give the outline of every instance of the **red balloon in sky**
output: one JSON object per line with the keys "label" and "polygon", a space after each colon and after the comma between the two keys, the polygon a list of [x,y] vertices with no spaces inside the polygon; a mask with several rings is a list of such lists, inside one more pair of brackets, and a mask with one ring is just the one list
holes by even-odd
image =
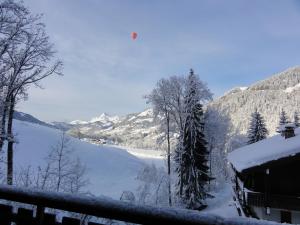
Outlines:
{"label": "red balloon in sky", "polygon": [[134,41],[136,39],[138,34],[136,32],[132,32],[131,35],[131,37]]}

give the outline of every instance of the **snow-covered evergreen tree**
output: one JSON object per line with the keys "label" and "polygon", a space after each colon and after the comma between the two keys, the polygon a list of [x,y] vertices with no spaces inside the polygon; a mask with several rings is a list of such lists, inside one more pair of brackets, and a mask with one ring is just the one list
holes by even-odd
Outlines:
{"label": "snow-covered evergreen tree", "polygon": [[251,115],[251,119],[250,126],[248,130],[248,142],[246,143],[251,144],[257,142],[266,138],[268,134],[268,131],[266,127],[265,122],[263,118],[256,108],[255,110]]}
{"label": "snow-covered evergreen tree", "polygon": [[205,199],[210,195],[207,193],[206,186],[207,182],[211,179],[208,174],[209,172],[209,168],[207,164],[209,152],[206,147],[207,143],[203,132],[204,126],[202,104],[200,103],[201,95],[197,88],[197,82],[198,78],[194,73],[192,69],[188,78],[185,99],[185,111],[186,117],[184,125],[184,131],[182,137],[182,144],[179,140],[179,147],[177,150],[177,157],[180,161],[179,167],[177,170],[179,178],[179,196],[180,198],[187,208],[194,209],[201,209],[205,207]]}
{"label": "snow-covered evergreen tree", "polygon": [[294,114],[294,123],[296,127],[299,127],[300,125],[299,116],[297,111],[295,111]]}
{"label": "snow-covered evergreen tree", "polygon": [[286,112],[282,109],[280,113],[279,124],[279,126],[289,123],[289,122]]}

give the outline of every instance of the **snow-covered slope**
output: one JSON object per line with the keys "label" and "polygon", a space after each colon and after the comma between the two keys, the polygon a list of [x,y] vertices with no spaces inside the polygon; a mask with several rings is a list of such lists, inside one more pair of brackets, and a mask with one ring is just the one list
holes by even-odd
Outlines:
{"label": "snow-covered slope", "polygon": [[[113,147],[101,146],[101,147],[84,142],[74,138],[71,138],[69,149],[72,149],[74,157],[79,157],[82,162],[87,166],[87,176],[90,182],[86,189],[96,195],[106,195],[118,199],[124,189],[134,191],[138,186],[136,178],[138,172],[142,169],[145,164],[143,160],[136,157],[128,153],[127,151]],[[58,130],[36,124],[15,120],[14,125],[17,135],[18,143],[15,148],[15,170],[25,168],[30,165],[32,169],[42,165],[45,161],[44,160],[51,148],[51,147],[55,145],[61,136],[61,132]]]}
{"label": "snow-covered slope", "polygon": [[88,124],[88,122],[80,120],[73,120],[75,121],[71,121],[70,124],[71,125],[77,125],[84,124]]}
{"label": "snow-covered slope", "polygon": [[15,111],[13,117],[13,118],[18,120],[20,121],[24,121],[29,122],[34,124],[38,124],[44,126],[55,128],[55,126],[53,125],[42,121],[29,114],[22,112]]}
{"label": "snow-covered slope", "polygon": [[299,87],[300,81],[300,67],[294,67],[278,74],[276,74],[267,79],[258,82],[246,88],[236,88],[217,99],[213,101],[210,105],[219,109],[224,110],[227,112],[233,124],[233,127],[243,134],[245,134],[247,130],[249,122],[250,115],[256,107],[265,119],[267,127],[271,135],[276,134],[276,127],[278,126],[279,118],[279,113],[281,109],[285,110],[291,121],[293,120],[293,115],[295,111],[300,111],[300,91]]}

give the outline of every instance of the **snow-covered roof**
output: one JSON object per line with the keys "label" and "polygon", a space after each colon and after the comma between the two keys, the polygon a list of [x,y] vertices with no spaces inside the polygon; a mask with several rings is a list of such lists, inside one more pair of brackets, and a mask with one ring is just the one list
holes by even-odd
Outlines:
{"label": "snow-covered roof", "polygon": [[296,128],[296,127],[295,123],[288,123],[286,124],[281,125],[277,128],[277,132],[281,132],[285,130],[287,129],[285,128]]}
{"label": "snow-covered roof", "polygon": [[270,161],[277,160],[285,157],[292,156],[300,152],[300,127],[295,130],[295,137],[288,138],[286,139],[280,135],[276,135],[258,142],[239,148],[228,154],[228,159],[239,173],[242,171],[249,168],[261,165]]}

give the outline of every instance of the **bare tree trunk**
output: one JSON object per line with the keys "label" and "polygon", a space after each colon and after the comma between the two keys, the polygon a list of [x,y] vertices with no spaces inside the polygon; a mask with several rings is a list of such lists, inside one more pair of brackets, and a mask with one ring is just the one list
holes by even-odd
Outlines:
{"label": "bare tree trunk", "polygon": [[[211,140],[209,151],[209,172],[211,178],[212,176],[212,156],[213,144],[212,146],[213,141]],[[211,181],[209,178],[208,185],[208,191],[211,191]]]}
{"label": "bare tree trunk", "polygon": [[179,161],[177,166],[179,171],[180,178],[179,179],[179,196],[182,197],[183,193],[183,179],[182,162],[182,139],[183,131],[180,131],[180,132],[178,140],[179,143],[177,143],[178,147],[177,148],[178,154],[177,152],[178,156],[177,156]]}
{"label": "bare tree trunk", "polygon": [[13,122],[13,118],[15,103],[15,97],[12,95],[10,98],[9,112],[8,115],[7,134],[8,139],[7,154],[7,183],[8,185],[12,185],[13,183],[13,149],[14,139],[12,129]]}
{"label": "bare tree trunk", "polygon": [[178,111],[179,123],[180,123],[178,127],[179,127],[179,132],[183,132],[184,127],[183,122],[183,118],[181,117],[183,117],[181,109],[181,102],[180,98],[177,99]]}
{"label": "bare tree trunk", "polygon": [[[182,136],[184,132],[184,125],[183,112],[181,110],[181,102],[180,98],[177,98],[178,109],[179,123],[180,121],[179,128],[179,134],[180,132],[179,136],[179,138],[180,136],[179,141],[183,141],[180,139],[184,136]],[[183,192],[183,175],[182,168],[180,168],[180,182],[179,195],[182,196]],[[182,167],[182,162],[181,157],[183,156],[180,156],[180,165],[178,166]],[[181,147],[181,144],[180,145]]]}
{"label": "bare tree trunk", "polygon": [[[61,148],[59,152],[58,159],[58,172],[57,170],[58,175],[56,187],[56,191],[59,192],[61,183],[61,177],[62,179],[61,175],[62,171],[61,167],[62,165],[61,166],[62,156],[62,152],[63,148],[61,145]],[[63,143],[62,144],[63,146]]]}
{"label": "bare tree trunk", "polygon": [[6,138],[6,137],[5,133],[6,134],[5,130],[6,124],[7,113],[9,104],[9,101],[6,99],[4,102],[2,107],[3,107],[1,111],[1,124],[0,128],[1,126],[0,135],[0,151],[2,151],[3,145]]}
{"label": "bare tree trunk", "polygon": [[46,186],[46,183],[50,176],[50,163],[48,163],[46,169],[45,168],[45,173],[42,177],[41,188],[41,190],[44,190]]}
{"label": "bare tree trunk", "polygon": [[56,188],[57,193],[58,192],[60,191],[63,174],[61,173],[63,173],[62,169],[63,165],[62,164],[64,153],[66,146],[66,141],[65,132],[63,132],[62,135],[60,142],[61,140],[61,142],[59,147],[57,159],[58,163],[57,173],[58,173]]}
{"label": "bare tree trunk", "polygon": [[[179,192],[180,198],[183,194],[183,178],[182,163],[182,155],[180,155],[180,165],[179,163],[180,169],[180,187]],[[179,141],[183,141],[182,140],[183,131],[182,131]],[[180,144],[180,148],[183,148],[182,147],[181,142]],[[180,149],[181,152],[182,149]]]}
{"label": "bare tree trunk", "polygon": [[169,113],[167,113],[167,148],[168,148],[167,152],[167,156],[168,172],[168,184],[169,200],[169,206],[172,206],[172,202],[171,189],[171,168],[170,151],[170,122]]}

